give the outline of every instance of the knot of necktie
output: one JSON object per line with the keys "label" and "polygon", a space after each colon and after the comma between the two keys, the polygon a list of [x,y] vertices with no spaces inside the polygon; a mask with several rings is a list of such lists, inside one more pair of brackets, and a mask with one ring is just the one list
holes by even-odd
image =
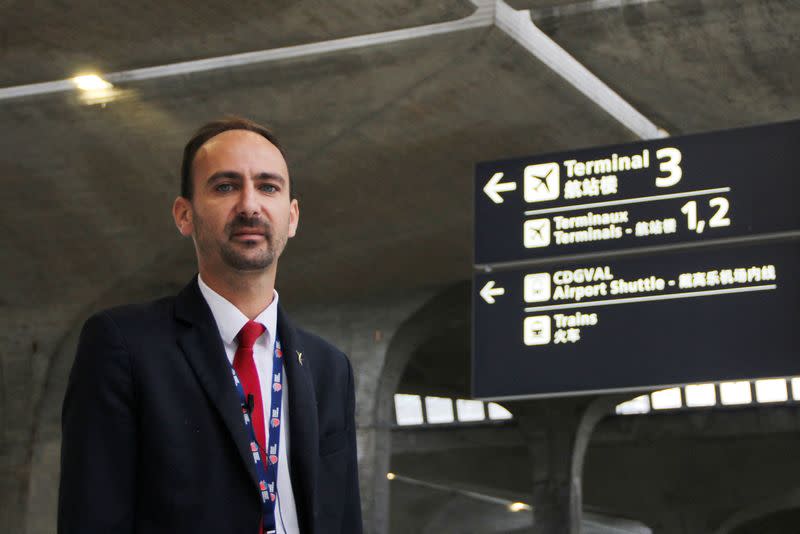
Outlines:
{"label": "knot of necktie", "polygon": [[239,348],[252,350],[254,344],[256,340],[265,330],[265,326],[254,321],[250,320],[243,326],[238,335]]}

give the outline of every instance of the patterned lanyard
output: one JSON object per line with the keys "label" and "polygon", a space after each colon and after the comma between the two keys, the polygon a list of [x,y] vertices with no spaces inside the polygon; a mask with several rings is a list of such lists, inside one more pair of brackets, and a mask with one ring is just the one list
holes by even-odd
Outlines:
{"label": "patterned lanyard", "polygon": [[262,503],[262,518],[264,532],[268,534],[276,531],[275,511],[278,471],[282,394],[283,354],[280,342],[276,337],[273,353],[273,365],[271,395],[271,411],[268,421],[268,448],[266,452],[267,462],[266,469],[261,460],[259,446],[250,417],[250,408],[244,390],[232,365],[233,380],[239,395],[245,427],[249,430],[250,438],[250,446],[258,479]]}

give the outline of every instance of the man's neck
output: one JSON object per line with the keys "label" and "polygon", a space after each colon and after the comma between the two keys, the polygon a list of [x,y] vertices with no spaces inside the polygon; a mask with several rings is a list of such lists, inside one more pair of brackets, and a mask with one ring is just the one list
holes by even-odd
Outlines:
{"label": "man's neck", "polygon": [[275,273],[274,268],[266,272],[249,272],[227,273],[220,275],[200,267],[200,275],[204,283],[217,293],[230,302],[246,316],[250,319],[254,318],[270,305],[274,297]]}

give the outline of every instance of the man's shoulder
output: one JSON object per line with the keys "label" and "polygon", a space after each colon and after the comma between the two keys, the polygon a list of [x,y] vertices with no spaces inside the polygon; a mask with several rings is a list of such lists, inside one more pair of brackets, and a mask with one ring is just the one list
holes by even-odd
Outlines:
{"label": "man's shoulder", "polygon": [[137,329],[135,330],[163,328],[171,322],[167,321],[173,317],[175,296],[168,296],[147,302],[126,304],[100,310],[91,315],[86,323],[97,322],[110,322],[118,329],[122,330]]}
{"label": "man's shoulder", "polygon": [[[173,298],[163,298],[151,302],[122,305],[97,311],[86,320],[81,330],[76,365],[79,360],[90,366],[101,368],[123,360],[130,362],[138,354],[152,354],[153,347],[164,347],[173,346],[167,342],[175,337],[175,321],[171,319],[174,307]],[[115,354],[119,356],[126,354],[125,358],[114,358]]]}
{"label": "man's shoulder", "polygon": [[298,345],[306,353],[306,357],[313,359],[315,364],[321,364],[327,366],[349,366],[349,360],[343,351],[328,341],[318,335],[301,328],[297,328],[296,331],[299,341]]}

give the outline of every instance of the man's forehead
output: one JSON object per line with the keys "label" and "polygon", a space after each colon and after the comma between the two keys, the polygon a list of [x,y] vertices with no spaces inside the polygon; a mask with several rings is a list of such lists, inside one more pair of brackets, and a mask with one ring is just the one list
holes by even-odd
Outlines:
{"label": "man's forehead", "polygon": [[235,159],[235,161],[225,161],[229,164],[239,162],[244,163],[248,161],[260,161],[274,166],[278,164],[285,172],[289,172],[285,161],[279,149],[267,139],[258,133],[246,130],[228,130],[211,138],[202,145],[198,150],[193,161],[193,168],[219,159],[228,160]]}
{"label": "man's forehead", "polygon": [[262,149],[268,152],[280,155],[279,149],[267,139],[256,132],[245,130],[227,130],[216,135],[205,142],[198,150],[198,154],[212,154],[220,151],[235,150],[239,148],[245,148],[248,150],[257,149]]}

